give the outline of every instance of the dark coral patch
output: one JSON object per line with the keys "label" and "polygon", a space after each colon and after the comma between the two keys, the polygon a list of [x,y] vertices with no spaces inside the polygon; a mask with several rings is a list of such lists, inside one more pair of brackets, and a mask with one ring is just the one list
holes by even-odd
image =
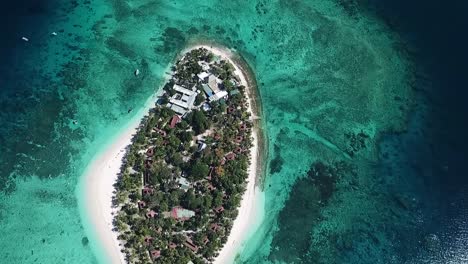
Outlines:
{"label": "dark coral patch", "polygon": [[170,53],[172,51],[181,49],[185,44],[186,40],[186,38],[183,32],[176,28],[172,27],[167,27],[163,33],[160,39],[162,41],[162,45],[157,47],[156,47],[155,51],[159,53],[162,52],[166,53]]}
{"label": "dark coral patch", "polygon": [[284,160],[281,156],[281,154],[279,146],[276,143],[274,146],[274,157],[270,162],[270,174],[279,173],[282,169],[282,165],[283,167]]}

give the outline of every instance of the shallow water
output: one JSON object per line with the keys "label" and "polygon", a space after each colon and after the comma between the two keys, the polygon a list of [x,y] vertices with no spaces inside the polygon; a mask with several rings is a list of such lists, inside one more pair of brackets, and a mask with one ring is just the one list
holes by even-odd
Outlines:
{"label": "shallow water", "polygon": [[[76,186],[88,162],[133,116],[146,100],[161,84],[165,69],[184,46],[201,41],[211,41],[236,49],[249,63],[256,75],[264,113],[263,119],[269,147],[264,187],[266,195],[265,218],[261,228],[248,241],[237,261],[248,263],[279,262],[294,263],[423,263],[428,260],[437,263],[463,263],[467,225],[464,221],[466,194],[466,170],[462,165],[467,159],[466,148],[455,138],[467,131],[460,124],[468,111],[459,101],[466,96],[453,87],[466,81],[461,74],[466,65],[455,58],[468,58],[460,50],[462,39],[451,50],[435,37],[452,37],[452,30],[425,31],[423,27],[438,29],[441,24],[422,22],[429,15],[451,14],[458,23],[448,19],[444,22],[463,31],[464,25],[450,9],[427,4],[422,12],[417,6],[393,1],[364,4],[358,1],[196,1],[102,0],[62,2],[23,1],[2,10],[3,58],[0,74],[0,123],[0,163],[0,255],[5,263],[94,263],[101,258],[99,250],[92,250],[93,238],[87,236],[78,210]],[[137,67],[142,73],[137,79],[132,73]],[[436,67],[442,61],[447,68]],[[26,35],[30,42],[20,41]],[[426,59],[428,53],[435,59]]]}

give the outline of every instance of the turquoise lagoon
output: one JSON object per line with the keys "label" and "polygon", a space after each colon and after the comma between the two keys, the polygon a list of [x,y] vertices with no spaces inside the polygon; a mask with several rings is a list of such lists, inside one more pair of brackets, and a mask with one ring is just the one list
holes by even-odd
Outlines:
{"label": "turquoise lagoon", "polygon": [[[348,1],[319,0],[313,1],[205,1],[93,0],[67,3],[51,2],[22,15],[33,21],[39,21],[34,28],[25,24],[18,27],[31,41],[15,43],[10,67],[3,66],[5,87],[15,87],[2,92],[2,105],[15,115],[2,115],[2,134],[0,214],[0,255],[3,263],[96,263],[104,260],[96,239],[84,231],[90,229],[78,207],[78,182],[89,162],[113,140],[163,82],[165,70],[183,48],[196,43],[212,43],[233,49],[246,60],[255,73],[262,105],[266,143],[265,172],[261,181],[265,194],[265,216],[259,230],[255,230],[236,260],[240,263],[397,263],[401,261],[399,230],[412,231],[413,215],[394,200],[405,202],[404,198],[392,196],[392,181],[379,176],[377,166],[379,159],[378,143],[383,133],[404,131],[413,102],[414,71],[407,44],[372,12]],[[142,74],[137,78],[132,74],[137,67]],[[57,36],[51,37],[50,31],[58,32]]]}

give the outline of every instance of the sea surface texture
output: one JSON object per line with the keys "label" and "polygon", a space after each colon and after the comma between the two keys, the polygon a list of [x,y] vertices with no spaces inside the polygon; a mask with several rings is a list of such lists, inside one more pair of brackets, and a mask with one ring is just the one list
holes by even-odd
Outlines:
{"label": "sea surface texture", "polygon": [[[166,69],[184,46],[199,42],[223,45],[236,50],[248,63],[255,73],[262,105],[267,151],[262,184],[266,195],[265,216],[259,230],[253,231],[236,261],[240,263],[468,263],[468,187],[467,92],[468,76],[467,1],[437,1],[279,0],[275,1],[153,0],[18,0],[3,3],[0,13],[1,42],[0,93],[0,263],[94,263],[105,262],[95,237],[87,234],[87,217],[79,209],[79,179],[94,156],[105,148],[163,82]],[[141,73],[137,78],[133,73],[137,67]]]}

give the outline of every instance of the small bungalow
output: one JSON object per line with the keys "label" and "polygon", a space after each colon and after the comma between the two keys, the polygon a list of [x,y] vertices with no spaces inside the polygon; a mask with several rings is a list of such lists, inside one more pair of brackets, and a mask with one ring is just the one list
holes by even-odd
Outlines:
{"label": "small bungalow", "polygon": [[142,209],[146,207],[146,203],[143,201],[138,201],[138,204],[137,202],[139,209]]}
{"label": "small bungalow", "polygon": [[169,248],[172,249],[173,249],[177,248],[177,244],[176,244],[172,242],[169,243]]}
{"label": "small bungalow", "polygon": [[178,115],[174,115],[171,120],[170,123],[169,127],[172,128],[174,128],[177,124],[178,123],[182,120],[181,119]]}
{"label": "small bungalow", "polygon": [[154,260],[158,259],[161,255],[161,251],[159,250],[154,250],[150,251],[151,258]]}
{"label": "small bungalow", "polygon": [[217,213],[220,213],[224,211],[224,207],[222,206],[220,206],[216,208],[213,210]]}
{"label": "small bungalow", "polygon": [[235,142],[238,143],[242,142],[243,138],[242,136],[238,136],[235,138]]}
{"label": "small bungalow", "polygon": [[232,152],[230,153],[229,153],[225,156],[227,160],[234,160],[236,156],[236,154]]}
{"label": "small bungalow", "polygon": [[154,148],[150,148],[146,151],[146,155],[149,157],[152,157],[154,154]]}
{"label": "small bungalow", "polygon": [[213,232],[217,232],[220,228],[220,226],[218,224],[214,223],[210,225],[210,230],[215,231]]}
{"label": "small bungalow", "polygon": [[158,215],[158,213],[152,210],[150,210],[150,211],[146,213],[146,217],[150,219],[151,218],[153,218]]}
{"label": "small bungalow", "polygon": [[154,128],[153,130],[163,137],[166,137],[167,135],[166,131],[162,130],[158,128]]}
{"label": "small bungalow", "polygon": [[238,154],[242,153],[243,149],[241,147],[237,147],[234,152]]}
{"label": "small bungalow", "polygon": [[143,196],[147,195],[151,195],[155,192],[154,191],[153,189],[149,187],[146,187],[142,189],[142,194]]}
{"label": "small bungalow", "polygon": [[195,253],[198,251],[198,247],[195,245],[191,239],[187,237],[185,242],[184,243],[185,247],[186,246],[190,249]]}
{"label": "small bungalow", "polygon": [[144,238],[144,242],[147,244],[150,244],[153,240],[153,238],[149,236],[147,236]]}

